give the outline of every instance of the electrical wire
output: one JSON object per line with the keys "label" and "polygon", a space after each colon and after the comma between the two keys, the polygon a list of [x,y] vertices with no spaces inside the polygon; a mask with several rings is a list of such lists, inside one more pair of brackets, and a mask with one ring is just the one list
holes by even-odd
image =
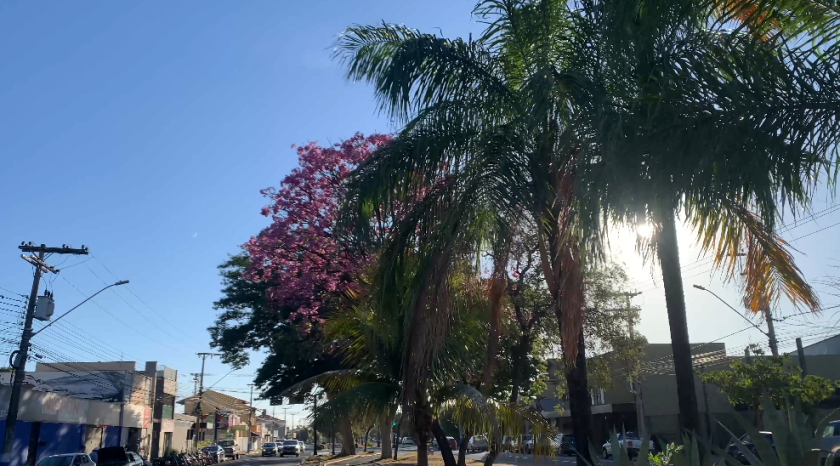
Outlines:
{"label": "electrical wire", "polygon": [[[135,293],[131,287],[127,285],[124,285],[124,288],[158,317],[163,321],[169,325],[174,329],[178,327],[169,321],[161,314]],[[91,256],[95,261],[115,279],[119,279],[116,275],[95,256]],[[180,334],[186,335],[186,333],[181,330]]]}
{"label": "electrical wire", "polygon": [[[94,304],[107,314],[119,322],[124,326],[132,331],[154,343],[167,348],[174,351],[179,351],[174,348],[168,345],[161,343],[146,335],[142,333],[133,327],[127,324],[93,300],[91,299],[90,303],[91,302]],[[62,275],[60,275],[63,279],[81,294],[87,298],[91,298],[90,297],[83,292],[66,278]]]}

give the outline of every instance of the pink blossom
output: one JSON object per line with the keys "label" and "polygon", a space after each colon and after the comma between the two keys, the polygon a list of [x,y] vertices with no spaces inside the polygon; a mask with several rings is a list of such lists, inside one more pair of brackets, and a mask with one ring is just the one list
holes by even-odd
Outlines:
{"label": "pink blossom", "polygon": [[245,278],[256,281],[269,281],[273,285],[267,297],[280,307],[296,307],[289,320],[301,322],[304,332],[313,323],[323,322],[322,316],[327,297],[348,289],[355,280],[357,270],[365,265],[364,259],[348,253],[336,243],[334,229],[346,191],[341,181],[361,162],[368,158],[377,149],[390,142],[391,136],[377,134],[366,137],[358,133],[351,138],[330,147],[320,147],[314,141],[302,146],[291,145],[298,153],[299,166],[291,171],[281,182],[279,188],[272,187],[260,191],[269,200],[269,204],[262,208],[262,215],[271,217],[272,223],[244,245],[251,257],[251,266]]}

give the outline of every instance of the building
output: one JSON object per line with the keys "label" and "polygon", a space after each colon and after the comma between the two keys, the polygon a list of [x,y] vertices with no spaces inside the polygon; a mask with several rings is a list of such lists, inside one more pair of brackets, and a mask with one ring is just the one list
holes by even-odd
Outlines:
{"label": "building", "polygon": [[[803,347],[803,353],[807,356],[836,355],[840,355],[840,334],[834,336],[812,344]],[[799,352],[794,352],[790,354],[795,357]]]}
{"label": "building", "polygon": [[[177,402],[184,406],[184,414],[192,415],[199,420],[197,435],[199,443],[207,440],[218,439],[232,439],[238,443],[241,451],[248,451],[248,440],[250,436],[248,427],[251,414],[251,409],[248,402],[234,397],[210,390],[205,390],[202,395],[193,395]],[[252,432],[255,419],[251,419]]]}
{"label": "building", "polygon": [[[670,344],[648,344],[641,361],[640,381],[631,385],[625,373],[619,369],[615,370],[611,386],[605,389],[591,390],[593,444],[600,445],[607,441],[612,430],[623,430],[657,436],[671,441],[679,439],[682,431],[680,424],[676,382]],[[742,407],[734,408],[717,386],[703,383],[695,374],[695,388],[701,422],[701,430],[720,443],[728,442],[730,436],[718,423],[722,423],[733,432],[742,433],[742,429],[735,416],[746,416],[751,419],[751,414]],[[562,363],[556,360],[549,360],[549,386],[537,402],[541,414],[561,433],[572,433],[572,426],[567,401],[555,399],[557,383],[564,383]],[[692,358],[696,372],[728,369],[733,358],[727,357],[724,343],[692,344]],[[807,373],[835,380],[840,379],[840,356],[830,355],[806,356]],[[827,415],[832,408],[840,405],[840,397],[836,392],[833,398],[817,406],[819,412]]]}
{"label": "building", "polygon": [[[115,361],[111,362],[86,362],[36,363],[35,371],[26,373],[25,386],[35,392],[62,395],[63,403],[70,406],[91,401],[110,403],[118,406],[119,416],[115,419],[94,416],[85,419],[95,424],[87,424],[85,445],[98,446],[125,445],[141,454],[155,456],[154,446],[159,451],[166,437],[161,433],[174,432],[173,416],[177,381],[177,371],[153,362],[146,362],[142,370],[138,370],[139,364],[132,361]],[[9,385],[11,374],[0,374],[0,382]],[[77,452],[78,448],[69,451]]]}
{"label": "building", "polygon": [[256,423],[258,427],[254,432],[259,435],[262,442],[266,442],[281,441],[286,438],[286,426],[284,420],[267,415],[266,410],[262,410],[262,414],[256,417]]}

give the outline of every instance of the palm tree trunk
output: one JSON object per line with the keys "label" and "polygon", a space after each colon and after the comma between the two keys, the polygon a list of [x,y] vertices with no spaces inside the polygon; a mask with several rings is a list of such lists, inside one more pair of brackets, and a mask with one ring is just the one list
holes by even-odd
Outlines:
{"label": "palm tree trunk", "polygon": [[342,439],[342,446],[340,454],[342,456],[355,455],[355,442],[352,430],[351,420],[343,416],[339,421],[340,435]]}
{"label": "palm tree trunk", "polygon": [[465,458],[469,444],[469,441],[472,436],[472,432],[466,431],[462,433],[462,437],[459,444],[458,461],[458,466],[466,466],[466,458]]}
{"label": "palm tree trunk", "polygon": [[585,346],[584,331],[581,330],[578,337],[578,348],[575,365],[565,372],[568,389],[570,415],[572,419],[573,431],[577,445],[579,445],[579,455],[577,459],[578,466],[582,466],[592,464],[590,453],[588,446],[591,441],[589,435],[591,431],[591,399],[588,387],[586,368]]}
{"label": "palm tree trunk", "polygon": [[699,416],[696,395],[689,337],[687,325],[686,310],[682,279],[680,267],[679,250],[676,231],[676,220],[672,209],[663,209],[660,220],[661,228],[657,241],[657,253],[661,266],[672,344],[672,351],[677,385],[678,403],[680,414],[680,424],[683,429],[690,432],[697,432],[699,425]]}
{"label": "palm tree trunk", "polygon": [[390,459],[392,452],[391,443],[392,431],[392,427],[394,415],[389,412],[387,412],[381,416],[379,421],[381,448],[381,452],[380,459]]}
{"label": "palm tree trunk", "polygon": [[456,466],[456,464],[454,456],[445,433],[436,418],[431,425],[431,430],[439,446],[440,450],[445,466]]}
{"label": "palm tree trunk", "polygon": [[429,442],[431,427],[431,417],[426,410],[419,406],[416,406],[414,410],[414,425],[417,442],[417,466],[428,466],[428,456]]}
{"label": "palm tree trunk", "polygon": [[481,391],[486,396],[489,392],[494,372],[496,368],[500,344],[501,322],[501,316],[507,281],[507,268],[510,250],[510,242],[506,237],[500,240],[500,247],[496,248],[489,291],[490,305],[490,317],[487,350],[487,358],[481,375]]}

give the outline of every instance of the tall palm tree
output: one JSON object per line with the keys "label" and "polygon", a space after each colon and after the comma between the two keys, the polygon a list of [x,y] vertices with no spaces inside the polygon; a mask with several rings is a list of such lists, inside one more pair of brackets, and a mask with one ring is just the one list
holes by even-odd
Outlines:
{"label": "tall palm tree", "polygon": [[[570,45],[573,70],[579,73],[580,89],[589,94],[589,106],[579,106],[579,118],[589,130],[578,178],[590,181],[576,186],[578,197],[598,199],[598,205],[584,205],[621,222],[650,222],[656,226],[656,234],[649,245],[661,268],[670,325],[682,427],[692,431],[699,427],[677,237],[677,222],[681,218],[694,228],[703,249],[714,253],[715,264],[725,268],[732,279],[740,252],[746,251],[743,267],[746,299],[754,313],[765,303],[786,294],[793,302],[816,311],[819,303],[773,230],[782,203],[790,203],[794,209],[807,205],[820,171],[833,165],[838,141],[840,91],[835,78],[838,64],[835,44],[825,44],[826,35],[837,31],[837,14],[816,2],[776,2],[660,0],[621,2],[579,0]],[[830,48],[830,53],[818,54],[816,47]]]}
{"label": "tall palm tree", "polygon": [[[529,219],[540,225],[542,268],[553,298],[567,358],[575,361],[568,373],[575,434],[579,442],[588,443],[590,413],[582,332],[581,255],[597,249],[597,228],[582,225],[594,221],[577,217],[572,189],[574,177],[569,171],[576,153],[576,129],[568,125],[568,94],[556,83],[556,70],[564,67],[565,53],[562,35],[570,25],[564,1],[547,0],[538,2],[492,1],[480,3],[475,12],[490,23],[478,40],[449,39],[396,25],[350,27],[337,43],[337,54],[347,65],[349,78],[372,83],[383,110],[406,125],[394,141],[357,170],[351,191],[357,194],[354,206],[358,217],[364,219],[373,211],[386,218],[403,208],[403,199],[422,193],[426,201],[412,207],[414,214],[397,226],[395,253],[382,261],[386,265],[398,261],[401,251],[421,245],[427,253],[428,270],[444,276],[452,249],[468,244],[504,244],[504,230]],[[428,310],[427,298],[439,295],[432,276],[419,275],[415,306]],[[494,283],[506,272],[505,259],[494,264]],[[423,354],[434,342],[427,338],[420,349],[409,349],[409,356]],[[495,439],[487,464],[493,463],[501,438]],[[422,381],[425,371],[405,371],[405,375]],[[494,259],[504,258],[504,248],[494,248]],[[426,321],[416,312],[418,333]],[[415,358],[414,367],[425,367],[423,358]]]}

